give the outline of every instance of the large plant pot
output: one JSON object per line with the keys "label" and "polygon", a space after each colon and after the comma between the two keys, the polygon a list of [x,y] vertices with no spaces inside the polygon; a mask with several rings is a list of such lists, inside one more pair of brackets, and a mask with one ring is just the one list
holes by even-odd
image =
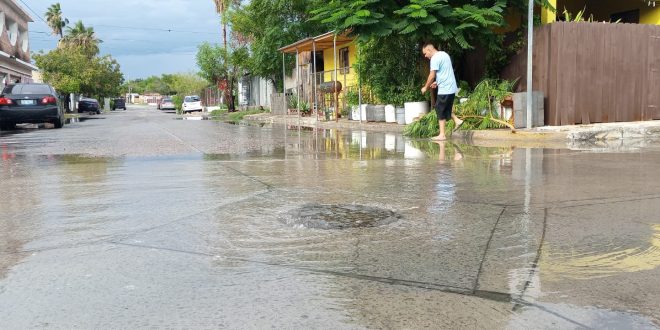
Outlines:
{"label": "large plant pot", "polygon": [[398,107],[395,109],[396,113],[396,120],[397,124],[405,125],[406,124],[405,119],[405,109],[400,107]]}
{"label": "large plant pot", "polygon": [[383,105],[374,105],[373,108],[373,121],[382,122],[386,121],[385,120],[385,106]]}
{"label": "large plant pot", "polygon": [[429,103],[425,101],[420,102],[408,102],[404,103],[405,115],[405,123],[410,124],[422,117],[429,112]]}
{"label": "large plant pot", "polygon": [[395,123],[396,121],[396,110],[394,106],[390,104],[385,106],[385,122],[391,123]]}
{"label": "large plant pot", "polygon": [[365,121],[367,121],[367,107],[370,105],[366,104],[362,104],[360,108],[360,116],[358,120]]}
{"label": "large plant pot", "polygon": [[350,118],[349,118],[350,120],[359,121],[360,119],[360,111],[359,106],[353,106],[351,107]]}

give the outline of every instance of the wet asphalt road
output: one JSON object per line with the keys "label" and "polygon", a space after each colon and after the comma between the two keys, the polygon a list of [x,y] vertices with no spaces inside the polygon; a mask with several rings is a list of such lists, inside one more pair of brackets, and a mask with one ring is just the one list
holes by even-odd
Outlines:
{"label": "wet asphalt road", "polygon": [[106,113],[56,129],[23,129],[0,133],[0,329],[193,328],[214,329],[293,328],[297,329],[426,328],[551,329],[592,328],[653,329],[660,326],[660,150],[653,142],[631,150],[571,150],[474,147],[465,143],[410,141],[396,135],[355,131],[313,130],[282,126],[252,127],[208,121],[175,120],[175,115],[143,107],[130,107],[128,111]]}

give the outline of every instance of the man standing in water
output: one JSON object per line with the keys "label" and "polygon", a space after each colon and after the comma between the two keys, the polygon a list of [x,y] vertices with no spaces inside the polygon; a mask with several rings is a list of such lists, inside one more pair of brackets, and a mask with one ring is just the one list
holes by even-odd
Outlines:
{"label": "man standing in water", "polygon": [[437,85],[438,91],[435,108],[439,122],[439,127],[440,131],[438,136],[431,138],[434,140],[446,140],[445,129],[446,122],[451,118],[455,121],[456,129],[464,122],[452,113],[453,102],[457,91],[457,85],[450,57],[446,52],[438,51],[433,44],[427,42],[422,49],[424,56],[430,60],[430,72],[426,82],[421,91],[424,95],[429,87]]}

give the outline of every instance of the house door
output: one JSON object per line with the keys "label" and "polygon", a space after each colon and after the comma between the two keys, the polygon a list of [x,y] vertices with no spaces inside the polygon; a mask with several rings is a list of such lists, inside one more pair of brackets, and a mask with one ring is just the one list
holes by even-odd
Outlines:
{"label": "house door", "polygon": [[324,64],[323,51],[317,51],[315,55],[315,58],[316,72],[315,76],[317,80],[317,84],[319,84],[323,82],[323,78],[324,74],[319,74],[324,71]]}
{"label": "house door", "polygon": [[660,93],[657,92],[660,90],[660,36],[652,36],[649,38],[648,57],[648,77],[647,81],[648,85],[646,89],[647,99],[647,105],[646,114],[644,115],[644,119],[649,120],[656,119],[660,119]]}

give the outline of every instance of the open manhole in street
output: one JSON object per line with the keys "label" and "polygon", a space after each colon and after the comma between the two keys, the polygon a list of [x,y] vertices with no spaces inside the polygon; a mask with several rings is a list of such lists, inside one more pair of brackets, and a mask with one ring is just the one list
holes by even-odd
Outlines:
{"label": "open manhole in street", "polygon": [[289,225],[318,229],[333,229],[364,228],[382,226],[395,222],[403,217],[399,214],[390,210],[379,208],[355,204],[338,205],[314,204],[306,204],[298,208],[294,209],[286,213],[285,216],[281,217],[283,222]]}

